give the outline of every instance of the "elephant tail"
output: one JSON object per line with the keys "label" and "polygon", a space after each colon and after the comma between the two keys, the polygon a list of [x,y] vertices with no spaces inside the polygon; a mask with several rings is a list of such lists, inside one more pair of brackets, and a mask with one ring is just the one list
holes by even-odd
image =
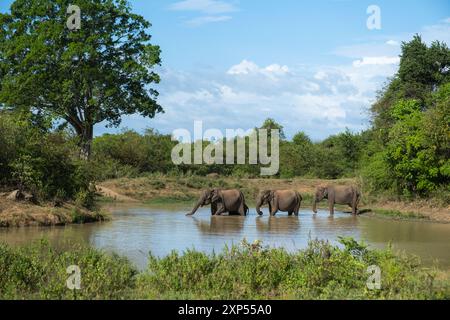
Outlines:
{"label": "elephant tail", "polygon": [[301,202],[303,199],[299,192],[297,190],[296,192],[296,196],[299,203],[301,203]]}
{"label": "elephant tail", "polygon": [[249,207],[246,205],[245,200],[244,194],[240,190],[240,195],[241,201],[243,208],[245,216],[246,215],[249,213]]}

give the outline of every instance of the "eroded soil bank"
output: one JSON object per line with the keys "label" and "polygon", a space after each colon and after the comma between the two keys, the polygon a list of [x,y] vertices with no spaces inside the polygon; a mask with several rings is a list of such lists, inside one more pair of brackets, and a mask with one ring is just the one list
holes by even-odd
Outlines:
{"label": "eroded soil bank", "polygon": [[36,226],[51,226],[64,225],[72,223],[84,223],[102,221],[108,218],[107,214],[102,211],[92,211],[82,208],[70,203],[64,203],[60,206],[56,207],[50,203],[45,203],[35,204],[25,201],[17,201],[9,199],[5,194],[0,194],[0,227],[13,227]]}

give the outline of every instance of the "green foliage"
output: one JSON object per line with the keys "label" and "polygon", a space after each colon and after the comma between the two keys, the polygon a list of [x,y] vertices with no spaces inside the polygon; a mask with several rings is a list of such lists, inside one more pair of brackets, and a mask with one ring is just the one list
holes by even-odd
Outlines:
{"label": "green foliage", "polygon": [[422,112],[418,102],[414,100],[399,100],[392,108],[392,114],[396,121],[389,133],[389,141],[386,146],[386,161],[389,171],[393,173],[398,187],[403,194],[408,195],[412,194],[427,195],[449,181],[448,160],[450,140],[448,133],[450,128],[450,118],[449,114],[450,108],[450,83],[440,88],[438,92],[432,95],[434,106]]}
{"label": "green foliage", "polygon": [[[138,277],[137,288],[137,296],[152,299],[276,299],[436,299],[448,297],[448,288],[442,287],[434,280],[434,273],[420,268],[417,260],[411,257],[395,255],[390,248],[382,251],[370,250],[363,244],[348,238],[341,238],[341,246],[334,246],[326,242],[316,240],[310,242],[307,248],[290,254],[283,249],[264,248],[259,241],[252,244],[245,241],[239,246],[224,249],[222,253],[209,255],[193,250],[188,250],[182,255],[174,251],[163,259],[150,255],[148,269]],[[381,290],[368,290],[366,284],[368,278],[367,267],[375,264],[381,268]]]}
{"label": "green foliage", "polygon": [[[128,296],[134,285],[134,278],[137,272],[127,260],[116,255],[108,255],[100,251],[90,248],[86,248],[72,245],[70,250],[62,251],[54,249],[45,240],[22,248],[12,248],[4,244],[0,244],[0,299],[120,299]],[[78,265],[81,270],[81,289],[72,291],[67,288],[66,281],[69,276],[65,270],[72,265]]]}
{"label": "green foliage", "polygon": [[0,152],[0,185],[16,188],[31,192],[41,200],[52,200],[56,198],[62,200],[73,199],[77,193],[89,190],[89,184],[94,180],[88,164],[79,160],[73,151],[75,145],[72,138],[67,132],[47,131],[35,126],[31,120],[32,116],[28,113],[14,113],[6,111],[0,111],[0,144],[5,152]]}
{"label": "green foliage", "polygon": [[9,13],[0,14],[0,103],[16,109],[33,109],[54,119],[66,120],[76,132],[84,152],[89,153],[94,124],[105,121],[112,125],[119,125],[122,115],[139,113],[144,116],[153,117],[163,109],[155,101],[158,94],[154,89],[149,89],[149,85],[159,82],[160,78],[151,68],[160,63],[160,48],[150,44],[151,37],[148,31],[151,24],[139,15],[132,13],[128,1],[124,0],[79,0],[76,4],[80,7],[82,16],[82,28],[74,32],[66,29],[67,8],[73,3],[69,0],[50,0],[31,3],[27,0],[14,0]]}
{"label": "green foliage", "polygon": [[372,107],[375,136],[371,145],[378,144],[378,149],[373,154],[362,157],[367,162],[361,171],[370,188],[379,191],[392,191],[396,194],[408,196],[428,196],[449,183],[450,129],[450,79],[448,71],[450,67],[450,51],[444,43],[434,42],[428,48],[418,35],[409,42],[403,43],[399,70],[397,74],[379,95],[378,100]]}
{"label": "green foliage", "polygon": [[93,142],[93,161],[98,168],[99,178],[108,178],[133,177],[145,172],[157,172],[166,173],[173,169],[174,166],[171,159],[171,151],[174,145],[170,135],[162,135],[148,128],[143,135],[131,130],[126,130],[119,134],[108,134],[95,138]]}
{"label": "green foliage", "polygon": [[[114,254],[110,255],[95,249],[71,245],[65,250],[54,249],[44,240],[25,247],[13,248],[0,243],[0,299],[446,299],[450,298],[449,282],[436,279],[436,270],[423,268],[416,257],[394,254],[391,248],[380,250],[373,250],[351,238],[341,238],[339,245],[334,246],[327,242],[317,240],[311,241],[305,249],[290,253],[282,249],[264,247],[258,240],[251,244],[244,240],[240,246],[227,247],[219,254],[208,254],[191,249],[181,254],[174,252],[165,257],[160,258],[150,254],[147,269],[139,274],[129,261]],[[81,290],[70,291],[66,286],[67,275],[66,270],[69,265],[78,265],[81,270]],[[366,269],[373,264],[381,269],[381,290],[367,290],[366,282],[369,276]]]}

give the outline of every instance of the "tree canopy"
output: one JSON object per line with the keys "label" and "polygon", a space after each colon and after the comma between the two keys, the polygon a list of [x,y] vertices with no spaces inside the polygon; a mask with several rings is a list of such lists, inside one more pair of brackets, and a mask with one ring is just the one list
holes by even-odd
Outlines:
{"label": "tree canopy", "polygon": [[156,101],[158,92],[149,85],[159,82],[160,78],[152,69],[160,63],[160,48],[150,43],[151,37],[148,31],[151,24],[139,15],[132,13],[129,3],[125,0],[78,0],[77,5],[81,10],[81,30],[70,31],[65,25],[68,18],[67,9],[72,2],[68,0],[17,0],[11,5],[10,13],[0,14],[0,103],[9,108],[17,109],[26,108],[36,114],[53,119],[62,119],[71,125],[79,137],[82,155],[89,157],[94,125],[104,121],[111,125],[116,126],[120,124],[122,115],[137,113],[147,117],[154,117],[156,113],[164,111]]}

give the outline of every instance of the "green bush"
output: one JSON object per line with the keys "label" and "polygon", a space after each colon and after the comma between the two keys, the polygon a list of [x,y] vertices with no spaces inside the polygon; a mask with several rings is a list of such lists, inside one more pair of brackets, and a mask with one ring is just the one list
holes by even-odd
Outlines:
{"label": "green bush", "polygon": [[[0,244],[0,299],[121,299],[129,296],[134,287],[134,280],[137,272],[127,260],[116,255],[109,255],[94,249],[72,245],[69,251],[60,251],[53,248],[44,240],[22,248],[12,248],[4,244]],[[66,282],[69,276],[65,270],[72,265],[77,265],[81,270],[81,290],[72,290],[67,289]]]}
{"label": "green bush", "polygon": [[[450,299],[449,280],[436,280],[436,270],[423,268],[416,257],[394,254],[391,248],[383,250],[373,250],[351,238],[341,238],[339,246],[317,240],[311,241],[305,249],[290,253],[282,249],[263,247],[260,242],[249,243],[244,240],[240,246],[226,247],[220,254],[208,254],[191,249],[181,254],[174,252],[163,258],[150,255],[147,269],[140,273],[125,259],[113,254],[106,254],[98,250],[75,245],[65,244],[66,250],[54,249],[44,240],[25,247],[13,248],[5,244],[0,244],[0,299]],[[67,275],[66,270],[71,264],[81,268],[81,290],[70,291],[66,285]],[[381,290],[369,290],[366,285],[369,274],[367,270],[370,265],[377,265],[381,271]]]}
{"label": "green bush", "polygon": [[87,162],[78,160],[78,156],[74,150],[78,149],[72,136],[66,131],[53,131],[48,128],[43,128],[33,122],[33,115],[26,113],[13,113],[0,109],[0,146],[2,150],[0,154],[0,184],[8,187],[30,191],[40,200],[52,200],[64,194],[64,199],[74,199],[77,193],[86,191],[93,180],[93,174]]}
{"label": "green bush", "polygon": [[[137,285],[137,296],[146,298],[179,299],[271,299],[275,298],[294,299],[443,299],[449,297],[448,282],[444,287],[434,280],[435,273],[421,268],[416,258],[395,255],[391,249],[383,250],[369,250],[366,246],[351,239],[342,238],[341,243],[343,248],[321,241],[311,241],[306,249],[293,253],[289,253],[283,249],[265,248],[258,242],[251,244],[244,241],[240,247],[225,248],[222,253],[210,255],[193,250],[188,250],[182,255],[174,252],[163,258],[150,256],[147,272],[139,275]],[[381,290],[369,290],[366,285],[368,277],[367,268],[372,264],[380,267],[382,274]]]}

